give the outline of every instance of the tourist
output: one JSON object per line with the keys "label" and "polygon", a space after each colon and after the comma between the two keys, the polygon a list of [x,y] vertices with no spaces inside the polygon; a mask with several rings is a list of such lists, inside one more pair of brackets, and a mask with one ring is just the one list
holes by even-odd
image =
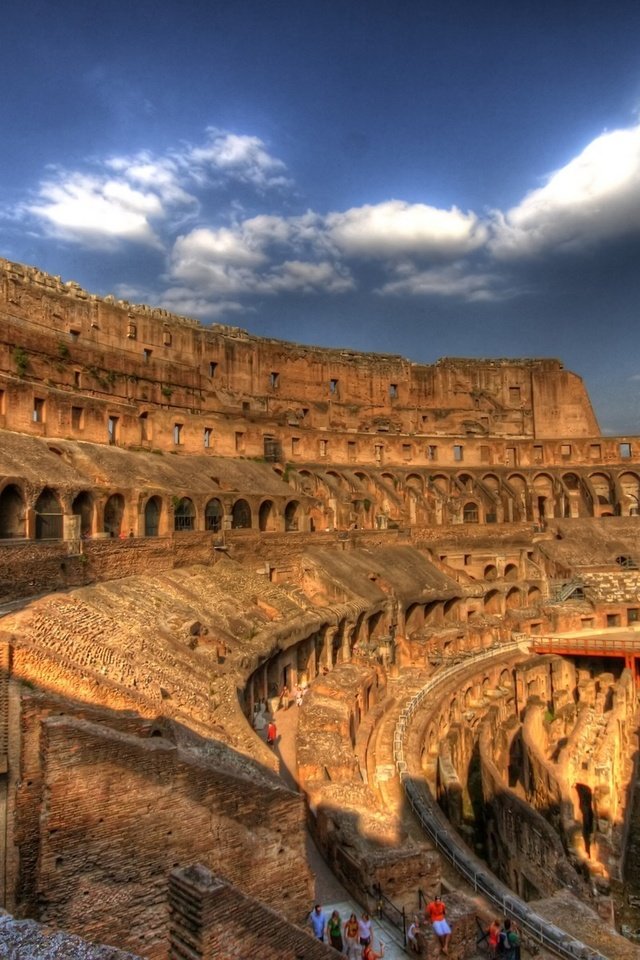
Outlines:
{"label": "tourist", "polygon": [[279,702],[279,708],[287,710],[289,706],[290,696],[289,689],[285,683],[282,688],[280,695]]}
{"label": "tourist", "polygon": [[372,926],[372,921],[368,913],[364,912],[361,918],[358,922],[359,930],[359,942],[361,947],[365,947],[371,944],[373,935]]}
{"label": "tourist", "polygon": [[267,745],[272,746],[274,745],[277,737],[277,731],[275,722],[272,718],[268,723],[267,728]]}
{"label": "tourist", "polygon": [[451,935],[451,929],[445,917],[446,911],[445,905],[440,896],[436,895],[433,900],[427,905],[426,912],[435,934],[439,941],[441,952],[446,955],[448,954],[448,948]]}
{"label": "tourist", "polygon": [[417,953],[421,952],[417,937],[417,933],[419,928],[419,920],[418,916],[414,916],[413,920],[407,931],[407,945],[410,951]]}
{"label": "tourist", "polygon": [[375,952],[371,944],[366,945],[363,950],[362,955],[362,960],[380,960],[384,957],[384,953],[385,945],[383,941],[380,941],[380,953]]}
{"label": "tourist", "polygon": [[506,960],[520,960],[520,944],[521,944],[519,932],[517,926],[513,923],[511,919],[507,918],[504,923],[505,947],[503,955]]}
{"label": "tourist", "polygon": [[294,698],[296,706],[301,707],[303,700],[303,691],[300,685],[296,684],[294,688]]}
{"label": "tourist", "polygon": [[345,951],[347,960],[358,960],[361,956],[362,950],[359,943],[359,924],[355,913],[351,913],[349,918],[344,925]]}
{"label": "tourist", "polygon": [[342,923],[340,915],[338,911],[334,909],[327,923],[327,928],[329,935],[329,939],[331,946],[339,952],[342,953],[343,949],[342,932]]}
{"label": "tourist", "polygon": [[500,937],[502,930],[502,926],[500,920],[494,918],[486,932],[489,949],[492,957],[496,957],[498,953],[500,943],[501,943]]}
{"label": "tourist", "polygon": [[327,924],[327,919],[320,904],[316,904],[310,914],[309,918],[313,931],[315,937],[320,941],[324,941]]}

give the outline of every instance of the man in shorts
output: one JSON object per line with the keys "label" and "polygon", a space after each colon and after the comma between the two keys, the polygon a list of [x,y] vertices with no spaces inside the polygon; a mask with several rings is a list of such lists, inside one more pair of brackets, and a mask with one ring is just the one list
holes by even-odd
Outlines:
{"label": "man in shorts", "polygon": [[436,895],[432,901],[426,906],[426,913],[439,942],[441,951],[444,955],[448,955],[448,948],[451,935],[451,929],[446,919],[446,910],[445,905],[440,896]]}

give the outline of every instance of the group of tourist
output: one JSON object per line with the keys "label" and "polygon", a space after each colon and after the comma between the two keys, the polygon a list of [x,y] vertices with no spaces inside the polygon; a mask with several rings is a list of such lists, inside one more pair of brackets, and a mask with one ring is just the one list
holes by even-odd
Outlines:
{"label": "group of tourist", "polygon": [[384,956],[385,945],[383,941],[379,940],[380,952],[376,952],[373,948],[374,939],[373,924],[370,915],[366,912],[358,919],[355,913],[351,913],[348,919],[343,923],[338,911],[334,910],[328,918],[320,904],[316,904],[309,917],[314,935],[320,941],[327,942],[338,952],[345,955],[348,960],[381,960]]}
{"label": "group of tourist", "polygon": [[492,957],[500,957],[504,960],[520,960],[520,949],[521,939],[519,931],[516,925],[511,919],[507,918],[503,923],[498,919],[493,920],[486,932],[488,945]]}
{"label": "group of tourist", "polygon": [[[326,942],[349,960],[381,960],[384,956],[384,942],[379,939],[380,953],[373,949],[374,936],[372,920],[368,913],[364,912],[359,920],[354,912],[343,922],[337,909],[328,917],[320,904],[316,904],[308,917],[315,937],[322,942]],[[438,941],[441,954],[448,955],[452,931],[446,916],[446,907],[440,895],[435,895],[425,908],[424,921],[417,914],[407,931],[407,948],[419,955],[422,951],[418,936],[423,925],[429,924]],[[504,960],[520,960],[520,935],[515,922],[507,918],[503,922],[494,919],[486,932],[486,937],[492,959],[500,956]]]}

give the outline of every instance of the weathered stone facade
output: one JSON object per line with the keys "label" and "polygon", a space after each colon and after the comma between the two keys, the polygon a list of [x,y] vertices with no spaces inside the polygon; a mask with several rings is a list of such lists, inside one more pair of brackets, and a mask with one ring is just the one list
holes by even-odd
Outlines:
{"label": "weathered stone facade", "polygon": [[[208,893],[233,911],[249,897],[299,923],[312,903],[311,875],[304,852],[306,819],[330,864],[355,896],[368,905],[378,886],[400,903],[449,881],[439,853],[420,831],[403,795],[394,760],[394,728],[406,704],[424,683],[468,662],[417,717],[408,748],[421,781],[472,847],[485,824],[484,852],[499,874],[526,900],[566,889],[604,909],[621,878],[629,817],[637,680],[635,626],[640,620],[638,438],[601,436],[582,381],[555,360],[445,360],[423,367],[407,360],[281,343],[84,293],[78,286],[2,260],[0,267],[0,604],[0,880],[7,909],[154,960],[166,960],[170,947],[168,876],[200,864],[225,880]],[[303,793],[293,793],[277,776],[278,761],[251,726],[257,710],[276,708],[282,687],[309,689],[297,714],[297,776]],[[200,955],[238,954],[217,912]],[[472,951],[473,925],[463,906],[454,950],[460,958]],[[585,637],[583,649],[564,660],[549,646],[558,634]],[[607,648],[588,647],[596,635]]]}

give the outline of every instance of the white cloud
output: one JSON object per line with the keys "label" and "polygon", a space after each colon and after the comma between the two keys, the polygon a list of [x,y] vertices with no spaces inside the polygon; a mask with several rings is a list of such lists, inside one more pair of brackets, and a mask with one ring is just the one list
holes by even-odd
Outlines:
{"label": "white cloud", "polygon": [[472,212],[465,214],[456,208],[445,210],[422,204],[411,204],[396,199],[374,205],[368,205],[330,214],[325,218],[329,236],[337,248],[347,255],[359,257],[390,258],[413,256],[452,260],[473,251],[485,242],[487,234],[486,229]]}
{"label": "white cloud", "polygon": [[[81,169],[71,170],[57,169],[50,171],[37,187],[32,200],[14,209],[17,219],[36,218],[47,234],[102,249],[115,249],[120,242],[131,242],[160,248],[163,244],[163,237],[176,230],[200,211],[199,204],[192,191],[196,188],[219,186],[239,181],[261,191],[291,184],[284,174],[285,164],[271,155],[259,138],[210,129],[204,146],[187,145],[159,156],[145,150],[130,156],[113,156],[102,160],[88,159]],[[228,248],[230,241],[219,231],[220,256],[227,262],[234,252]],[[272,230],[279,218],[273,217]]]}
{"label": "white cloud", "polygon": [[640,125],[632,128],[605,133],[593,140],[581,153],[564,167],[551,175],[544,186],[527,194],[521,202],[505,214],[497,213],[491,248],[497,257],[534,255],[552,249],[580,250],[614,237],[640,232]]}
{"label": "white cloud", "polygon": [[488,273],[476,272],[462,264],[456,264],[423,270],[417,268],[412,263],[399,264],[395,271],[396,279],[389,281],[376,291],[381,294],[423,296],[454,296],[470,302],[486,301],[500,299],[507,295],[504,291],[499,292],[498,277]]}
{"label": "white cloud", "polygon": [[235,313],[249,313],[253,310],[236,301],[221,299],[213,301],[204,297],[198,297],[189,288],[173,287],[168,289],[158,298],[158,302],[166,309],[173,313],[189,317],[198,317],[204,319],[217,320]]}
{"label": "white cloud", "polygon": [[99,247],[110,246],[118,239],[153,246],[160,245],[151,223],[154,218],[162,218],[164,213],[160,199],[155,193],[136,190],[123,181],[60,171],[55,177],[43,182],[33,203],[26,207],[29,213],[41,219],[48,232],[72,241],[89,243]]}
{"label": "white cloud", "polygon": [[305,244],[300,238],[305,232],[305,218],[256,217],[230,228],[209,229],[199,228],[177,239],[172,252],[170,266],[171,279],[205,297],[228,297],[233,295],[272,294],[283,292],[313,292],[338,293],[353,289],[353,279],[345,266],[321,259],[305,259],[288,256],[282,259],[281,247],[290,253]]}
{"label": "white cloud", "polygon": [[288,186],[291,182],[285,175],[286,166],[283,162],[269,153],[264,143],[259,137],[232,133],[209,127],[207,131],[209,139],[205,145],[189,149],[181,159],[187,164],[193,176],[199,179],[212,174],[252,185],[261,189]]}
{"label": "white cloud", "polygon": [[290,292],[294,291],[307,293],[322,292],[334,294],[347,292],[353,289],[355,285],[353,278],[347,269],[325,261],[317,263],[298,261],[287,261],[280,265],[270,274],[259,281],[259,289],[264,292],[276,293],[285,291]]}

